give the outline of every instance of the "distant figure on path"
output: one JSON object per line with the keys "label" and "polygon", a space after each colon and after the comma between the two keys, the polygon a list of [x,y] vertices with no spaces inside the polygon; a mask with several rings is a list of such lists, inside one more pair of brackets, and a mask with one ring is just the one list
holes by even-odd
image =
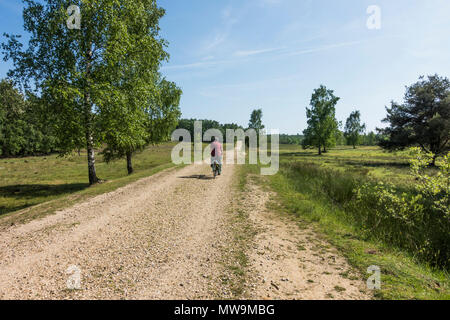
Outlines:
{"label": "distant figure on path", "polygon": [[216,160],[219,164],[219,173],[217,174],[221,175],[222,165],[223,146],[222,145],[219,141],[217,137],[215,137],[214,136],[213,141],[211,144],[211,167],[213,167],[214,160]]}

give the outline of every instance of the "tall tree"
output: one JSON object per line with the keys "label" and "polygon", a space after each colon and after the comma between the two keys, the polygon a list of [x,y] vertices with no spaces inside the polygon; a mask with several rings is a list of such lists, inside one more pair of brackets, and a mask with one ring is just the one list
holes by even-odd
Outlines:
{"label": "tall tree", "polygon": [[403,104],[392,102],[390,108],[386,108],[387,115],[383,122],[389,123],[389,127],[377,130],[387,137],[379,142],[383,148],[391,150],[403,149],[410,146],[420,146],[423,151],[434,153],[433,164],[434,165],[437,157],[446,153],[450,150],[450,82],[448,78],[441,77],[437,75],[432,75],[426,79],[422,76],[416,83],[406,88]]}
{"label": "tall tree", "polygon": [[[126,81],[122,87],[117,85],[132,75],[145,82],[148,72],[153,72],[160,61],[168,55],[164,52],[165,41],[158,37],[159,21],[165,11],[158,7],[155,0],[81,0],[48,0],[44,1],[24,0],[25,6],[23,14],[25,31],[31,33],[26,50],[17,35],[7,35],[8,41],[2,45],[5,59],[11,59],[15,67],[8,75],[23,82],[25,89],[31,89],[30,82],[34,82],[33,89],[41,94],[49,111],[57,116],[57,130],[61,152],[66,153],[85,145],[87,152],[89,183],[93,184],[99,181],[96,173],[94,148],[100,145],[102,135],[100,121],[104,113],[108,114],[106,118],[127,100],[127,95],[122,92],[131,82]],[[69,18],[67,8],[71,5],[78,5],[81,13],[81,29],[69,29],[66,23]],[[136,120],[135,115],[122,119],[127,122]],[[147,73],[142,66],[154,65]],[[120,103],[112,103],[113,99],[118,99]],[[134,123],[125,123],[128,128]],[[146,36],[139,38],[144,32]]]}
{"label": "tall tree", "polygon": [[[116,105],[117,109],[113,110],[105,118],[103,122],[105,126],[103,129],[106,147],[102,152],[107,162],[119,158],[126,158],[128,174],[133,174],[133,170],[132,157],[135,152],[142,150],[147,144],[156,144],[168,140],[171,133],[175,128],[181,113],[179,107],[181,91],[174,83],[163,79],[156,84],[152,96],[146,101],[141,101],[142,95],[137,100],[135,95],[130,95],[123,105]],[[126,119],[130,117],[134,117],[134,119]]]}
{"label": "tall tree", "polygon": [[253,129],[258,133],[266,127],[262,124],[262,120],[263,114],[262,109],[256,109],[252,111],[249,122],[248,127],[251,129]]}
{"label": "tall tree", "polygon": [[361,123],[360,115],[360,111],[357,110],[352,112],[349,116],[346,121],[344,134],[347,141],[347,144],[352,145],[354,149],[356,149],[356,145],[359,144],[360,140],[360,136],[365,130],[365,124]]}
{"label": "tall tree", "polygon": [[317,147],[319,156],[322,154],[322,150],[326,151],[326,147],[330,147],[335,140],[336,136],[335,134],[339,127],[339,124],[335,116],[335,107],[340,98],[335,96],[333,90],[329,90],[325,86],[321,85],[318,89],[315,89],[312,95],[310,103],[311,108],[306,108],[307,121],[308,127],[303,131],[304,137],[302,144],[303,148]]}
{"label": "tall tree", "polygon": [[[133,173],[132,157],[135,152],[142,150],[147,144],[155,144],[169,140],[170,135],[177,125],[181,113],[179,109],[179,104],[182,91],[172,82],[162,79],[156,85],[152,95],[149,100],[140,102],[136,106],[132,96],[128,97],[133,100],[127,102],[120,108],[123,112],[121,117],[134,117],[136,118],[124,123],[134,124],[130,126],[123,125],[123,119],[118,119],[106,118],[104,122],[106,125],[104,129],[105,135],[104,140],[107,145],[103,152],[107,162],[117,158],[126,158],[128,175]],[[119,112],[115,111],[109,115],[115,117]],[[129,112],[127,112],[130,108],[134,109]]]}
{"label": "tall tree", "polygon": [[[262,109],[256,109],[252,111],[248,125],[249,129],[253,129],[256,131],[257,137],[257,146],[259,146],[259,136],[260,132],[266,127],[262,124],[262,120],[263,114]],[[246,144],[248,143],[246,139]]]}
{"label": "tall tree", "polygon": [[147,106],[146,112],[148,121],[146,123],[147,131],[150,133],[147,139],[147,143],[154,144],[170,140],[171,134],[178,124],[181,113],[179,106],[182,93],[182,90],[173,82],[162,79],[157,86],[157,92],[156,99]]}
{"label": "tall tree", "polygon": [[169,56],[159,47],[155,47],[155,39],[157,32],[154,19],[148,19],[147,11],[136,11],[131,4],[130,9],[118,20],[119,39],[127,39],[114,44],[116,50],[127,54],[115,56],[116,64],[122,66],[120,73],[110,72],[110,82],[114,83],[114,94],[103,97],[107,102],[99,119],[103,140],[107,144],[103,152],[106,162],[116,158],[126,157],[128,174],[133,173],[132,158],[133,153],[142,149],[149,143],[156,143],[168,136],[167,130],[173,129],[180,114],[178,106],[181,94],[181,90],[173,83],[161,78],[158,71],[161,60]]}

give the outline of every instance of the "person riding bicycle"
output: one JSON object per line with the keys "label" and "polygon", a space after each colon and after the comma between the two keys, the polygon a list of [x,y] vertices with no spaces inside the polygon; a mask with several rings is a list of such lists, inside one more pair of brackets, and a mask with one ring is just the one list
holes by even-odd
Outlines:
{"label": "person riding bicycle", "polygon": [[223,149],[222,145],[216,136],[215,138],[214,136],[213,141],[211,144],[211,166],[213,169],[214,161],[218,161],[217,162],[219,165],[219,170],[218,174],[221,175],[222,165],[222,161]]}

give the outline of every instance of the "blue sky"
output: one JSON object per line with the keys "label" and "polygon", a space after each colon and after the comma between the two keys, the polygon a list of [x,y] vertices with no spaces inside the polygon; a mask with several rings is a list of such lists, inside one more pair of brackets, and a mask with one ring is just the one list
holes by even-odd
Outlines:
{"label": "blue sky", "polygon": [[[207,118],[247,125],[251,109],[263,108],[263,121],[267,128],[287,133],[300,133],[306,126],[305,108],[309,103],[313,89],[322,84],[333,90],[341,99],[337,106],[337,118],[343,122],[352,110],[359,109],[369,130],[379,127],[385,114],[385,107],[392,100],[401,101],[406,85],[412,84],[422,75],[438,73],[450,77],[450,1],[442,0],[257,0],[160,0],[159,4],[166,9],[166,16],[161,20],[162,36],[169,41],[170,62],[163,66],[163,74],[182,88],[184,93],[181,102],[183,117]],[[22,32],[21,4],[19,0],[0,0],[0,32]],[[370,30],[365,26],[369,15],[366,11],[369,4],[381,7],[381,30]],[[10,65],[1,61],[0,77],[4,77]]]}

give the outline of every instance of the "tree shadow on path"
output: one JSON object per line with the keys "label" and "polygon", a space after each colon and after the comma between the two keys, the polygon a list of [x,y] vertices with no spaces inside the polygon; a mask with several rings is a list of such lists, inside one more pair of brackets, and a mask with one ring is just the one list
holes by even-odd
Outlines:
{"label": "tree shadow on path", "polygon": [[178,178],[185,179],[190,179],[207,180],[213,180],[214,178],[215,177],[204,175],[193,175],[189,176],[182,176]]}

